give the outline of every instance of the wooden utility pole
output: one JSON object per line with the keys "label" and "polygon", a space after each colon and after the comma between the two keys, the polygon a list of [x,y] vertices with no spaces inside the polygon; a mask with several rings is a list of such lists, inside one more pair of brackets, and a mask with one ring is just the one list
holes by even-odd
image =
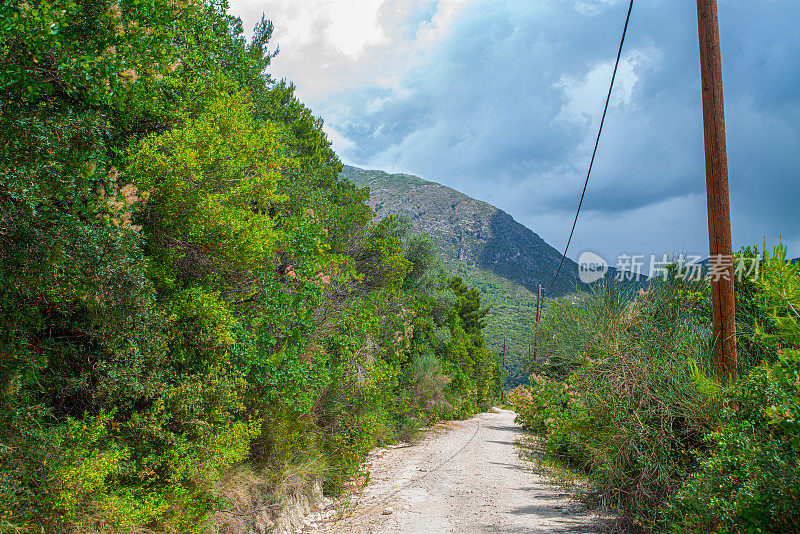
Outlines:
{"label": "wooden utility pole", "polygon": [[735,323],[734,272],[732,257],[732,244],[730,220],[726,143],[723,98],[723,85],[717,4],[716,0],[697,0],[705,147],[707,196],[710,255],[709,273],[711,280],[713,327],[715,342],[715,371],[718,377],[732,381],[737,380],[736,332]]}
{"label": "wooden utility pole", "polygon": [[543,285],[539,284],[538,289],[537,303],[536,320],[536,327],[534,345],[534,361],[538,364],[538,354],[537,356],[538,348],[539,332],[539,328],[541,309],[542,290],[542,286]]}
{"label": "wooden utility pole", "polygon": [[501,402],[505,401],[504,400],[504,388],[506,376],[505,377],[506,367],[506,338],[504,335],[503,340],[502,358],[503,362],[503,373],[504,371],[503,381],[501,384]]}

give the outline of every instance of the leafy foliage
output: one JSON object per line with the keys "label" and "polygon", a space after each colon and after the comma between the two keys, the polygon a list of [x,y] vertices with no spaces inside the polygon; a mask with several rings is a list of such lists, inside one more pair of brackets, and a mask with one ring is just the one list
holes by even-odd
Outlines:
{"label": "leafy foliage", "polygon": [[[509,396],[523,424],[543,437],[547,456],[582,470],[604,503],[621,514],[622,521],[644,528],[680,532],[797,532],[800,521],[795,511],[798,490],[798,389],[797,318],[799,267],[786,260],[783,246],[760,261],[760,274],[737,283],[737,303],[742,303],[739,321],[744,335],[738,346],[747,372],[739,383],[725,386],[710,376],[713,349],[708,318],[707,287],[673,278],[653,284],[636,295],[615,286],[600,286],[592,292],[549,304],[542,323],[544,351],[549,357],[532,378],[530,386],[513,391]],[[752,249],[745,249],[742,254],[756,255]]]}
{"label": "leafy foliage", "polygon": [[685,472],[693,467],[693,457],[686,453],[704,447],[703,437],[712,427],[721,406],[707,403],[690,376],[687,354],[696,354],[704,365],[708,362],[707,334],[692,331],[675,298],[680,288],[680,281],[653,283],[648,291],[633,296],[627,288],[611,284],[600,284],[590,294],[548,306],[543,322],[543,352],[550,357],[541,369],[547,374],[535,375],[528,390],[510,396],[520,413],[520,420],[533,430],[545,435],[545,447],[550,457],[578,468],[588,475],[592,488],[601,498],[605,506],[622,512],[628,521],[647,526],[655,519],[654,510],[678,487]]}
{"label": "leafy foliage", "polygon": [[800,354],[797,349],[800,332],[800,325],[796,311],[800,305],[800,266],[786,261],[786,247],[778,246],[773,254],[764,256],[761,276],[753,281],[758,308],[755,316],[764,320],[758,323],[757,333],[761,336],[760,345],[778,347],[774,356],[753,369],[747,376],[726,393],[730,399],[718,429],[706,438],[712,447],[711,453],[701,456],[701,468],[689,478],[676,496],[670,508],[672,528],[676,531],[726,532],[800,532],[797,498],[800,493],[800,379]]}
{"label": "leafy foliage", "polygon": [[16,532],[198,532],[227,495],[223,484],[247,472],[269,499],[285,498],[319,475],[332,493],[360,470],[365,453],[377,443],[395,440],[438,418],[471,415],[497,390],[496,369],[482,337],[484,311],[474,290],[446,276],[429,243],[391,219],[372,223],[367,192],[340,178],[341,165],[315,116],[295,97],[293,85],[269,78],[271,22],[263,19],[247,42],[238,19],[226,14],[226,3],[164,0],[108,2],[38,1],[2,4],[1,51],[7,67],[0,76],[0,319],[5,327],[0,332],[0,530]]}
{"label": "leafy foliage", "polygon": [[800,390],[800,354],[795,350],[785,349],[775,364],[765,364],[757,368],[733,389],[736,409],[726,410],[721,428],[707,437],[714,448],[713,453],[702,456],[699,470],[688,478],[671,505],[673,530],[681,532],[800,532],[800,522],[797,501],[800,490],[800,406],[797,401]]}

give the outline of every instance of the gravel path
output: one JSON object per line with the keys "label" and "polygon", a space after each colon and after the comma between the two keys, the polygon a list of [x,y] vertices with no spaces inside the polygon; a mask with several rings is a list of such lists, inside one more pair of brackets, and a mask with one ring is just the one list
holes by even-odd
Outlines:
{"label": "gravel path", "polygon": [[498,413],[481,414],[469,420],[438,425],[437,429],[417,444],[373,451],[366,466],[371,473],[370,482],[357,498],[353,513],[336,522],[305,531],[317,534],[340,534],[505,533],[522,534],[545,533],[598,533],[594,518],[557,486],[531,471],[529,465],[521,459],[515,442],[522,436],[522,431],[514,422],[515,412],[503,410]]}

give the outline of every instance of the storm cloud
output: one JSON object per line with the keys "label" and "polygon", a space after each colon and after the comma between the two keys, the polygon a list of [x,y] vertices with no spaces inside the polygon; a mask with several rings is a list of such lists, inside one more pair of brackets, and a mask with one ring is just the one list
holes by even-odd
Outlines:
{"label": "storm cloud", "polygon": [[[337,151],[345,162],[363,167],[415,174],[448,185],[504,209],[559,249],[565,242],[582,186],[610,77],[627,4],[619,0],[545,0],[427,1],[423,0],[271,2],[259,4],[238,0],[231,5],[250,28],[261,11],[276,24],[275,42],[282,48],[270,73],[295,81],[300,96],[322,119]],[[703,142],[695,2],[651,0],[636,3],[612,103],[570,256],[590,248],[613,260],[618,253],[707,252]],[[800,218],[796,216],[800,193],[800,31],[800,4],[794,0],[720,0],[734,246],[777,240],[780,234],[794,256],[800,255]]]}

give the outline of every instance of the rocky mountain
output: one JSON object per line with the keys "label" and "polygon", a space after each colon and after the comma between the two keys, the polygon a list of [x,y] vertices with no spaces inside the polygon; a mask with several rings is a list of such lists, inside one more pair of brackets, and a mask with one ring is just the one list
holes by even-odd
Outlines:
{"label": "rocky mountain", "polygon": [[[477,200],[446,186],[406,174],[389,174],[382,171],[366,170],[346,165],[342,175],[360,187],[369,187],[371,194],[369,203],[379,218],[394,214],[404,213],[411,221],[415,231],[427,233],[432,237],[444,260],[449,263],[459,262],[482,271],[486,271],[520,285],[531,291],[538,291],[538,285],[549,286],[561,260],[561,253],[543,240],[539,235],[516,221],[507,213],[485,202]],[[567,258],[560,276],[547,296],[554,297],[573,292],[582,285],[577,278],[577,263]]]}
{"label": "rocky mountain", "polygon": [[[405,214],[412,222],[414,231],[429,234],[450,271],[481,291],[483,304],[492,307],[487,319],[486,339],[492,349],[499,353],[505,337],[511,375],[506,384],[510,386],[527,379],[526,372],[517,362],[529,352],[535,326],[536,294],[539,285],[549,286],[561,260],[561,254],[534,232],[516,221],[507,213],[485,202],[477,200],[451,188],[407,174],[391,174],[381,171],[345,166],[342,175],[360,187],[369,187],[371,195],[369,203],[379,218],[395,214]],[[567,258],[557,281],[545,297],[554,298],[586,287],[577,279],[577,263]]]}

